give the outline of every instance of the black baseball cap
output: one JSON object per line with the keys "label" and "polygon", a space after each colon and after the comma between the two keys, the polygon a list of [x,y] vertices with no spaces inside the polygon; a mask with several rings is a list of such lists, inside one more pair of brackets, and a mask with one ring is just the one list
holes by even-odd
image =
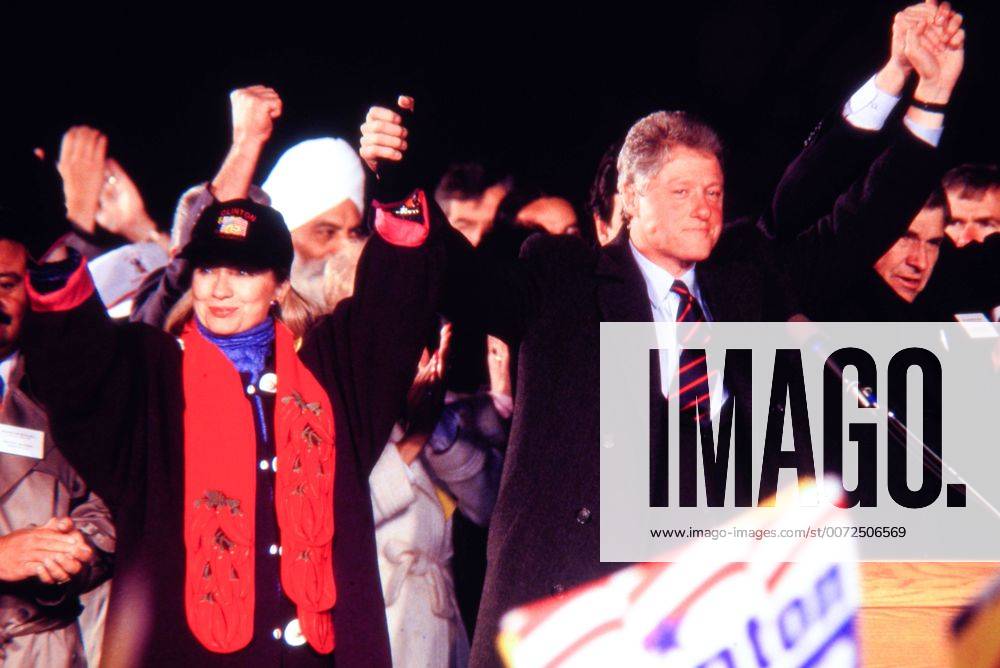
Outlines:
{"label": "black baseball cap", "polygon": [[194,267],[213,266],[230,266],[249,271],[273,270],[280,281],[289,276],[294,253],[291,235],[280,213],[271,207],[246,199],[214,203],[206,208],[199,217],[192,231],[190,240],[178,257],[190,261]]}

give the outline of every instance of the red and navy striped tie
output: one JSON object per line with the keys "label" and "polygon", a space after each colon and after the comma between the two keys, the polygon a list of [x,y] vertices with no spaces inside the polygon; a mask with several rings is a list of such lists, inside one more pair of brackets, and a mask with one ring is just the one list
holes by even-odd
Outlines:
{"label": "red and navy striped tie", "polygon": [[[709,381],[712,374],[707,372],[705,354],[700,350],[682,350],[678,374],[679,389],[677,395],[681,411],[692,410],[709,397]],[[702,309],[685,284],[679,280],[675,280],[670,290],[681,298],[676,323],[704,323],[705,319]],[[680,344],[686,346],[691,344],[696,331],[700,329],[697,324],[689,329],[684,339]],[[708,416],[707,405],[702,408],[703,415]],[[704,342],[693,344],[700,347]]]}

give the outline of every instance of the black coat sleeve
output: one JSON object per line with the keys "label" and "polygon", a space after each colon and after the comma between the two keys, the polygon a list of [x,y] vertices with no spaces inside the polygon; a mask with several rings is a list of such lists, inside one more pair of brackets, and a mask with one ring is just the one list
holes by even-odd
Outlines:
{"label": "black coat sleeve", "polygon": [[182,259],[174,258],[167,266],[150,273],[144,279],[134,299],[132,312],[129,319],[133,322],[142,322],[160,329],[165,325],[167,316],[191,285],[191,270],[190,263]]}
{"label": "black coat sleeve", "polygon": [[353,296],[341,302],[333,313],[323,318],[307,333],[300,351],[301,358],[326,387],[332,399],[341,403],[338,417],[347,421],[347,425],[337,424],[338,432],[345,427],[350,430],[350,441],[357,457],[360,472],[367,477],[387,441],[393,425],[403,414],[406,394],[415,376],[417,362],[430,332],[437,322],[436,316],[444,258],[438,234],[432,233],[421,246],[414,248],[394,246],[375,234],[368,241],[359,262]]}
{"label": "black coat sleeve", "polygon": [[[148,387],[156,386],[161,401],[180,402],[180,373],[150,374],[151,369],[177,370],[180,366],[180,349],[171,337],[143,325],[119,325],[112,322],[96,292],[76,303],[71,300],[60,307],[31,311],[26,318],[22,344],[30,392],[46,409],[54,438],[62,452],[91,488],[117,513],[125,490],[139,488],[146,475],[147,444],[160,438],[161,434],[141,434],[140,426],[151,424]],[[89,275],[84,272],[70,280],[85,283],[79,295],[86,294],[86,285],[91,285]],[[159,475],[174,473],[172,462],[160,462]],[[169,414],[165,407],[157,406],[157,415]],[[159,379],[147,384],[150,377]]]}
{"label": "black coat sleeve", "polygon": [[449,226],[442,230],[443,244],[446,256],[442,313],[448,320],[487,332],[512,345],[516,344],[539,308],[545,271],[544,257],[525,257],[524,252],[519,260],[511,262],[501,262],[489,254],[479,252],[459,233]]}
{"label": "black coat sleeve", "polygon": [[822,119],[806,141],[802,150],[789,165],[782,176],[774,193],[771,207],[761,218],[761,227],[768,236],[780,240],[790,240],[810,228],[812,224],[830,211],[839,195],[849,188],[867,169],[887,143],[887,132],[870,131],[857,128],[845,120],[839,109]]}
{"label": "black coat sleeve", "polygon": [[868,274],[873,265],[904,233],[938,183],[943,171],[939,151],[914,136],[909,131],[899,132],[889,145],[870,165],[867,172],[838,197],[831,211],[795,237],[785,248],[789,272],[800,288],[804,305],[836,295]]}
{"label": "black coat sleeve", "polygon": [[972,312],[981,312],[991,317],[994,309],[1000,306],[1000,233],[987,236],[983,243],[972,243],[958,250],[950,240],[945,241],[933,273],[925,289],[918,298],[918,303],[926,306],[937,319],[952,320],[955,313]]}

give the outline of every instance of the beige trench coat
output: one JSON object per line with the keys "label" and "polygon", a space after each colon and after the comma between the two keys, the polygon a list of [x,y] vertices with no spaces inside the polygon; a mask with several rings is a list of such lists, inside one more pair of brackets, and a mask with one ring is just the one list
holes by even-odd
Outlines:
{"label": "beige trench coat", "polygon": [[[4,667],[35,666],[51,667],[96,665],[109,584],[110,556],[114,551],[114,530],[109,511],[101,499],[87,489],[83,481],[53,445],[44,411],[21,390],[23,371],[19,363],[13,370],[0,410],[0,422],[45,432],[43,459],[0,453],[0,536],[33,525],[40,525],[57,516],[69,516],[97,550],[96,562],[62,586],[45,586],[35,579],[14,583],[0,582],[0,662]],[[86,611],[81,615],[81,596],[85,591]],[[89,641],[85,650],[84,637]]]}

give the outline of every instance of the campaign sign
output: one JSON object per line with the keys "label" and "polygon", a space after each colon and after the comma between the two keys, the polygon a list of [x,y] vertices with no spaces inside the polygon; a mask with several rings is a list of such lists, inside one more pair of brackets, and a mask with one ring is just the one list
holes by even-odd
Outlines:
{"label": "campaign sign", "polygon": [[806,526],[816,529],[796,541],[760,541],[752,530],[740,541],[727,541],[733,561],[719,563],[713,536],[701,538],[666,556],[666,560],[635,565],[613,575],[564,594],[510,611],[502,620],[498,646],[509,666],[516,668],[591,666],[676,666],[706,668],[852,667],[860,663],[855,631],[860,592],[855,542],[846,533],[836,538],[818,538],[825,529],[850,525],[846,509],[788,504],[777,514],[753,510],[716,530],[719,536],[737,526],[780,532]]}

